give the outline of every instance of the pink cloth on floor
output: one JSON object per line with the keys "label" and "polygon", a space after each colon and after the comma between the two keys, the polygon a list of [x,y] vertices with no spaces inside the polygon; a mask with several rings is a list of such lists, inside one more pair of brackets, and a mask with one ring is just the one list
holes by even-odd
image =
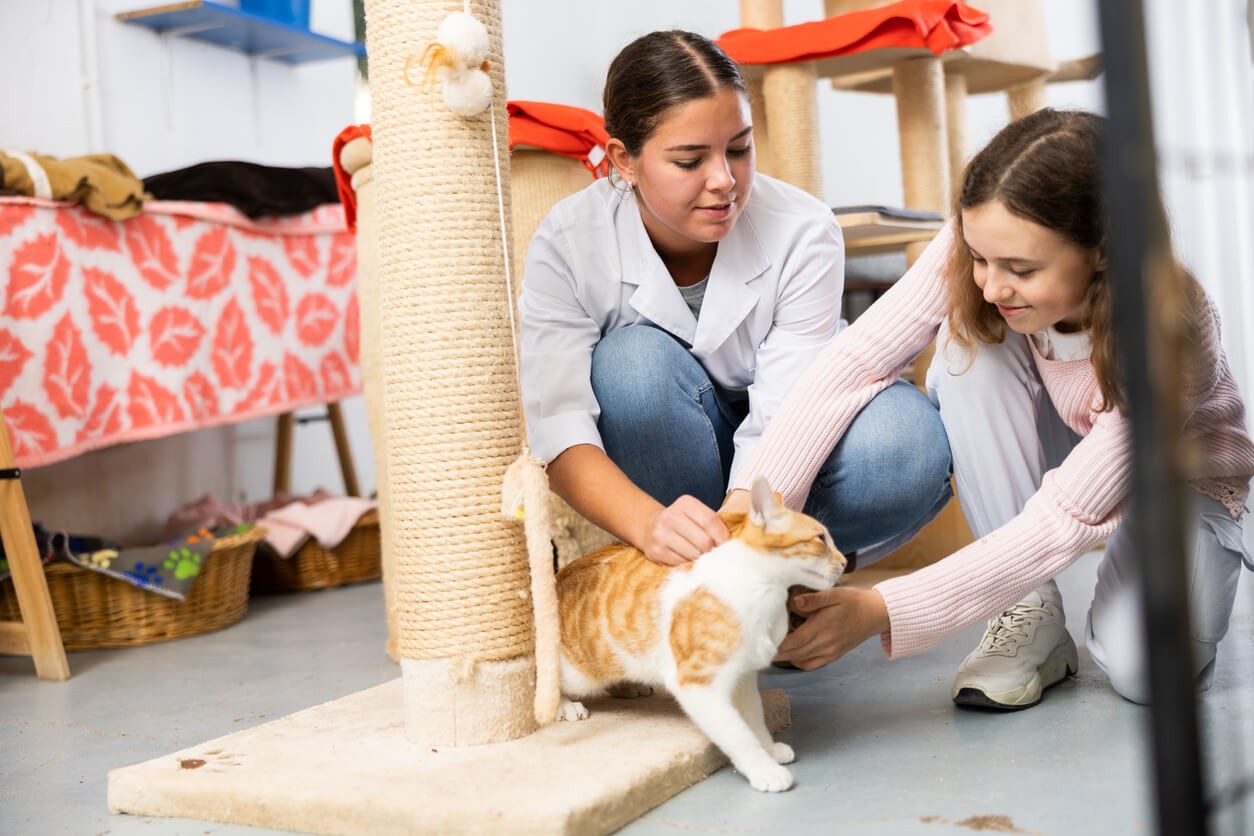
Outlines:
{"label": "pink cloth on floor", "polygon": [[171,540],[203,528],[213,528],[257,521],[268,512],[296,501],[308,504],[317,503],[334,496],[324,488],[319,488],[312,494],[305,497],[294,497],[286,493],[280,493],[269,499],[243,504],[226,504],[210,493],[182,507],[168,518],[164,529],[163,540]]}
{"label": "pink cloth on floor", "polygon": [[312,537],[325,549],[330,549],[340,544],[364,514],[377,508],[377,501],[353,497],[329,497],[311,505],[299,500],[270,511],[257,521],[267,530],[266,542],[280,557],[288,558]]}

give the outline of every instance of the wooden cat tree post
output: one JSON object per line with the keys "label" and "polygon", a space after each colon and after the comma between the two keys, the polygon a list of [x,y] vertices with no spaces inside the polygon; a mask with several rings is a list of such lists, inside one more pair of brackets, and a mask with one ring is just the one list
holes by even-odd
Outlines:
{"label": "wooden cat tree post", "polygon": [[[499,2],[470,2],[469,11],[486,26],[490,39],[488,60],[497,107],[468,119],[452,114],[438,93],[423,95],[420,67],[412,61],[410,74],[381,71],[371,73],[379,285],[382,311],[382,354],[398,647],[405,686],[407,736],[425,744],[465,745],[513,739],[533,731],[533,621],[525,590],[529,579],[521,529],[501,516],[499,499],[502,474],[519,452],[518,391],[505,282],[496,168],[493,158],[493,116],[508,223],[508,153]],[[445,17],[464,8],[461,2],[410,3],[367,0],[367,46],[373,68],[404,67],[418,45],[431,43]]]}
{"label": "wooden cat tree post", "polygon": [[[821,199],[823,195],[820,148],[818,144],[817,79],[815,65],[811,62],[774,64],[746,69],[760,169],[772,176],[797,186]],[[766,30],[780,27],[783,21],[782,0],[740,0],[741,26]],[[771,135],[787,142],[770,142]]]}

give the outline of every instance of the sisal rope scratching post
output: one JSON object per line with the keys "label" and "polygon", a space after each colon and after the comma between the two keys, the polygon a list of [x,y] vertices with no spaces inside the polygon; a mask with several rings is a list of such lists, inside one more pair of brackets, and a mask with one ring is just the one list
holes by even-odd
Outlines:
{"label": "sisal rope scratching post", "polygon": [[817,112],[816,69],[814,62],[807,61],[794,64],[773,64],[764,66],[762,87],[768,124],[775,138],[790,137],[790,143],[774,145],[773,158],[774,176],[823,199]]}
{"label": "sisal rope scratching post", "polygon": [[[905,205],[911,209],[936,211],[948,215],[950,193],[949,160],[946,126],[944,75],[940,59],[934,58],[913,58],[898,62],[893,69],[893,81],[897,115]],[[907,248],[907,259],[912,263],[927,245],[919,242]]]}
{"label": "sisal rope scratching post", "polygon": [[[814,62],[805,61],[792,64],[773,64],[743,69],[751,106],[759,170],[798,187],[822,199],[821,151],[818,138],[817,95],[817,74]],[[740,0],[741,27],[767,30],[783,26],[782,0]],[[789,138],[787,143],[779,146],[766,140],[771,136]],[[760,121],[767,130],[759,131]]]}
{"label": "sisal rope scratching post", "polygon": [[960,73],[945,73],[944,78],[945,101],[946,107],[946,138],[949,169],[949,181],[952,188],[961,183],[963,171],[967,161],[967,101],[969,90],[966,76]]}
{"label": "sisal rope scratching post", "polygon": [[433,745],[470,745],[513,739],[533,732],[533,629],[526,557],[520,530],[499,514],[502,475],[519,450],[518,386],[513,360],[492,146],[493,114],[498,136],[506,136],[499,4],[474,1],[469,10],[487,27],[494,99],[503,106],[467,119],[450,112],[438,95],[421,95],[403,71],[417,44],[434,43],[441,21],[464,6],[459,2],[402,3],[367,1],[375,166],[386,427],[394,545],[398,641],[406,698],[406,729],[411,739]]}
{"label": "sisal rope scratching post", "polygon": [[[773,145],[770,141],[770,128],[766,107],[761,67],[741,67],[749,96],[758,171],[773,177],[778,177]],[[741,27],[765,30],[780,28],[783,24],[782,0],[740,0],[739,13]]]}
{"label": "sisal rope scratching post", "polygon": [[1010,120],[1014,121],[1044,108],[1048,105],[1047,82],[1042,78],[1008,89],[1006,93]]}
{"label": "sisal rope scratching post", "polygon": [[373,178],[373,150],[371,140],[361,136],[345,144],[341,152],[341,166],[350,174],[357,205],[356,241],[360,333],[359,350],[363,384],[363,398],[376,465],[377,499],[379,505],[382,582],[388,631],[386,651],[390,658],[398,660],[395,602],[395,570],[393,529],[388,482],[389,461],[385,421],[381,343],[382,309],[377,271],[378,253],[375,196]]}
{"label": "sisal rope scratching post", "polygon": [[513,289],[515,302],[523,284],[516,279],[523,276],[527,253],[531,241],[546,215],[558,201],[587,187],[593,180],[587,168],[578,160],[541,149],[519,145],[515,147],[510,160],[510,171],[512,199],[512,225]]}

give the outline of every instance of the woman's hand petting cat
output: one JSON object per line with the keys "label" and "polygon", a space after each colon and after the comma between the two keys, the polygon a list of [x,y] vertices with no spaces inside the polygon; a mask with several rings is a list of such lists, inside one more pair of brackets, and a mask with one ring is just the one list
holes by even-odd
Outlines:
{"label": "woman's hand petting cat", "polygon": [[794,597],[790,604],[793,610],[807,619],[786,636],[777,651],[775,661],[786,661],[803,670],[814,670],[841,657],[868,639],[890,629],[890,622],[884,598],[875,590],[850,587],[837,587],[831,589],[807,592]]}
{"label": "woman's hand petting cat", "polygon": [[650,560],[663,565],[673,566],[692,561],[729,538],[726,526],[716,512],[694,497],[685,494],[656,513],[646,527],[641,550]]}

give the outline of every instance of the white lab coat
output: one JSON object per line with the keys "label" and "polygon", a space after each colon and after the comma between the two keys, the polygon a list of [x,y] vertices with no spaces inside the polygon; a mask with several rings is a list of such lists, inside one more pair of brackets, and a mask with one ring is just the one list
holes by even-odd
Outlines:
{"label": "white lab coat", "polygon": [[844,279],[844,248],[841,230],[828,206],[798,188],[759,174],[743,211],[729,235],[720,242],[697,321],[650,242],[632,193],[604,178],[558,203],[543,221],[529,248],[520,303],[522,330],[521,382],[528,437],[533,454],[546,463],[571,446],[585,443],[603,447],[597,427],[600,410],[590,382],[592,350],[603,336],[628,324],[651,323],[683,341],[716,384],[749,397],[749,413],[736,432],[732,475],[746,462],[766,424],[801,371],[844,325],[839,316]]}

